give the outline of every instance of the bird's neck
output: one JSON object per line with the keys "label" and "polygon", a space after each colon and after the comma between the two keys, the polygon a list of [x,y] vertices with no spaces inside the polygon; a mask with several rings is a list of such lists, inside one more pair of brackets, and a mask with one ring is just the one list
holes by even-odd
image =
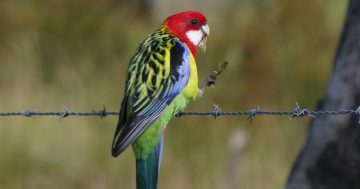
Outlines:
{"label": "bird's neck", "polygon": [[174,30],[169,27],[165,24],[164,23],[161,29],[162,29],[169,33],[173,36],[177,38],[187,46],[191,52],[194,58],[195,56],[196,58],[196,54],[197,50],[195,45],[190,40],[186,35],[184,32],[180,32],[176,30]]}

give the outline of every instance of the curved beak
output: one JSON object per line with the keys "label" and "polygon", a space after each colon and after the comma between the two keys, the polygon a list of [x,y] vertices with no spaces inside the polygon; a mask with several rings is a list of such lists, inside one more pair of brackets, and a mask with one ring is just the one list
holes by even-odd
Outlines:
{"label": "curved beak", "polygon": [[210,30],[208,24],[206,24],[202,26],[201,29],[201,30],[203,34],[202,38],[200,42],[199,46],[205,53],[206,49],[207,37],[209,36]]}
{"label": "curved beak", "polygon": [[202,26],[201,29],[204,34],[204,35],[209,36],[210,30],[208,24],[206,24]]}

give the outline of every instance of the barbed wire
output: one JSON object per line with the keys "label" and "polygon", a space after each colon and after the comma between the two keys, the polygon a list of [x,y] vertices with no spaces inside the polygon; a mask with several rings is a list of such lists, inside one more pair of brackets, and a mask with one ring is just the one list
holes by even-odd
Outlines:
{"label": "barbed wire", "polygon": [[[315,111],[307,109],[301,109],[298,103],[296,103],[296,106],[293,111],[265,111],[261,110],[259,106],[256,108],[246,111],[222,111],[219,105],[215,104],[213,106],[213,110],[209,112],[184,112],[180,111],[175,114],[176,117],[189,116],[207,116],[215,118],[215,119],[220,116],[248,116],[247,119],[252,123],[253,118],[260,115],[279,116],[288,116],[292,119],[296,117],[307,117],[330,116],[350,114],[354,114],[358,117],[360,125],[360,105],[357,109],[343,110],[336,110],[332,111],[328,110],[323,110]],[[27,117],[42,116],[58,116],[60,120],[69,116],[97,116],[102,118],[108,116],[119,115],[119,112],[109,111],[106,110],[105,105],[102,110],[97,111],[93,110],[88,112],[74,112],[70,111],[63,105],[60,111],[56,112],[45,112],[37,111],[33,109],[29,108],[24,111],[12,112],[0,112],[0,117],[11,116],[23,116]]]}

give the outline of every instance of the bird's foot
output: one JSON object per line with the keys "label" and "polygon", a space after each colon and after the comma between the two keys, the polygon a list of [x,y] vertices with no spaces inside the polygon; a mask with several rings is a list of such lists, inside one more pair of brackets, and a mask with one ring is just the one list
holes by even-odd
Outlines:
{"label": "bird's foot", "polygon": [[223,63],[219,63],[219,69],[215,71],[211,74],[204,80],[200,86],[199,91],[199,96],[201,97],[204,93],[205,90],[205,86],[213,88],[215,88],[217,84],[217,81],[220,75],[225,69],[228,64],[228,61],[224,61]]}

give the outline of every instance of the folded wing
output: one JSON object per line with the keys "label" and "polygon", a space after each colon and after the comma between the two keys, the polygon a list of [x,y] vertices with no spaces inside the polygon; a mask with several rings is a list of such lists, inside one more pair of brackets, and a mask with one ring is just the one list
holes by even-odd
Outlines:
{"label": "folded wing", "polygon": [[150,35],[139,47],[129,66],[126,85],[125,93],[120,112],[119,121],[114,136],[112,148],[112,155],[117,156],[131,144],[158,118],[159,118],[173,100],[183,89],[187,84],[190,75],[189,58],[189,51],[181,42],[174,38],[167,37],[160,39],[152,39]]}

